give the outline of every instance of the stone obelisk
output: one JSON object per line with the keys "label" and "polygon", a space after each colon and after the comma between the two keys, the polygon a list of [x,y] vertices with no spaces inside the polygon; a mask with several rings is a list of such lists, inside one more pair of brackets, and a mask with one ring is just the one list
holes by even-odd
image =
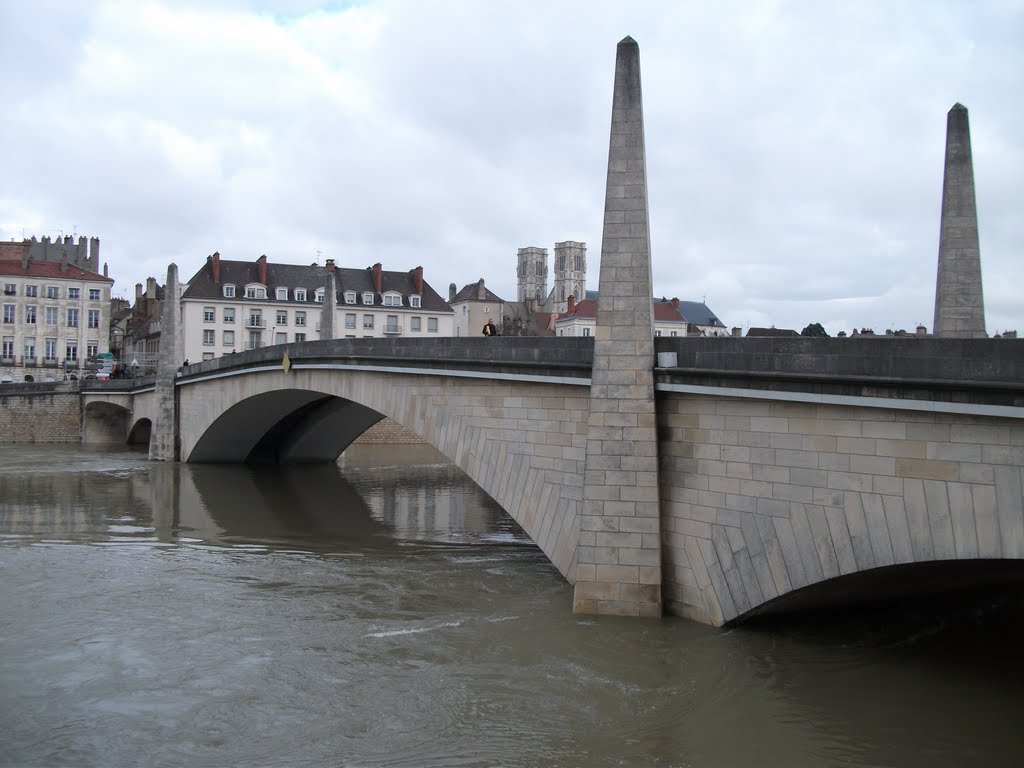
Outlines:
{"label": "stone obelisk", "polygon": [[661,549],[657,444],[653,371],[654,364],[652,282],[639,47],[631,37],[624,38],[617,47],[599,283],[599,294],[587,437],[587,445],[574,600],[574,612],[658,617],[661,613]]}
{"label": "stone obelisk", "polygon": [[154,392],[155,402],[155,418],[152,426],[149,450],[149,459],[155,461],[178,461],[176,382],[178,369],[181,364],[180,297],[177,265],[172,263],[168,267],[161,327],[160,343]]}
{"label": "stone obelisk", "polygon": [[950,110],[947,117],[947,129],[933,333],[940,337],[986,338],[976,203],[968,115],[968,110],[958,102]]}

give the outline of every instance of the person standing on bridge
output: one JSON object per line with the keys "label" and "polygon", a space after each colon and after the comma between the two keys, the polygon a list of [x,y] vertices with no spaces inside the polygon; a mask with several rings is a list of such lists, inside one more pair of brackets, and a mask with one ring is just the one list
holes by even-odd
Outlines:
{"label": "person standing on bridge", "polygon": [[487,322],[484,326],[482,331],[483,335],[489,337],[493,337],[497,335],[497,329],[493,321],[493,318],[489,318]]}

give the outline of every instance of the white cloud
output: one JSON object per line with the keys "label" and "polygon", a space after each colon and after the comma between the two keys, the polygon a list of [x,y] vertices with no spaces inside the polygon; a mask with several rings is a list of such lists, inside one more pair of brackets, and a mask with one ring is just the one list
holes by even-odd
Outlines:
{"label": "white cloud", "polygon": [[123,293],[175,260],[187,279],[215,249],[227,258],[312,262],[319,255],[359,267],[379,260],[392,269],[421,265],[437,290],[483,277],[500,296],[514,297],[516,249],[570,238],[588,242],[591,286],[596,289],[615,44],[628,33],[641,43],[655,293],[707,302],[727,324],[797,327],[820,320],[829,330],[931,324],[946,111],[958,100],[970,108],[989,331],[1024,327],[1024,308],[1012,289],[1024,279],[1024,227],[1017,212],[1024,182],[1024,110],[1012,95],[1023,90],[1024,54],[1018,41],[1024,9],[1008,3],[931,3],[926,14],[914,3],[723,3],[501,2],[369,0],[359,4],[288,1],[3,3],[0,18],[7,42],[0,54],[0,94],[6,107],[0,140],[11,156],[0,187],[0,237],[71,231],[97,236]]}

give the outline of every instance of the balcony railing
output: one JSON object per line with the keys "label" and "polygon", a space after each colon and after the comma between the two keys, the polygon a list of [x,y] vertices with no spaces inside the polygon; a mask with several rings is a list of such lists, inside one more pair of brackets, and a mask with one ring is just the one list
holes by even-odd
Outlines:
{"label": "balcony railing", "polygon": [[23,356],[22,361],[23,366],[28,367],[36,367],[38,364],[38,357],[33,355],[34,356]]}
{"label": "balcony railing", "polygon": [[255,328],[262,329],[266,327],[265,320],[260,317],[250,317],[246,319],[245,328]]}
{"label": "balcony railing", "polygon": [[16,361],[15,357],[12,355],[2,355],[0,358],[0,365],[14,365]]}
{"label": "balcony railing", "polygon": [[383,332],[388,335],[401,335],[403,331],[402,327],[398,324],[385,324],[383,327]]}
{"label": "balcony railing", "polygon": [[47,367],[56,368],[59,364],[59,360],[56,358],[43,358],[42,365],[43,367]]}
{"label": "balcony railing", "polygon": [[260,348],[264,346],[263,341],[247,341],[245,344],[245,350],[251,350]]}

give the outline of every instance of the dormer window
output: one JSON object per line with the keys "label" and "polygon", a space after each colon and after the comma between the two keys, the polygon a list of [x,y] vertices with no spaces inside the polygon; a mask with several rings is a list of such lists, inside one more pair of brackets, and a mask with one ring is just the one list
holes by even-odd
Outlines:
{"label": "dormer window", "polygon": [[246,286],[246,298],[251,299],[266,299],[266,288],[262,286]]}
{"label": "dormer window", "polygon": [[315,296],[316,303],[324,303],[325,297],[325,289],[317,289]]}
{"label": "dormer window", "polygon": [[374,302],[374,292],[363,292],[362,297],[362,301],[364,305],[372,305]]}
{"label": "dormer window", "polygon": [[276,299],[280,301],[288,301],[288,288],[284,287],[280,287],[276,289]]}
{"label": "dormer window", "polygon": [[223,287],[223,294],[225,298],[235,298],[235,285],[231,284],[225,284]]}
{"label": "dormer window", "polygon": [[417,308],[421,307],[421,296],[414,294],[410,296],[410,307]]}
{"label": "dormer window", "polygon": [[304,302],[307,300],[306,289],[296,288],[294,292],[294,297],[295,301],[299,301]]}
{"label": "dormer window", "polygon": [[399,307],[402,306],[402,298],[400,294],[394,293],[390,293],[383,295],[383,306]]}
{"label": "dormer window", "polygon": [[344,295],[344,300],[346,304],[356,304],[356,291],[346,291]]}

